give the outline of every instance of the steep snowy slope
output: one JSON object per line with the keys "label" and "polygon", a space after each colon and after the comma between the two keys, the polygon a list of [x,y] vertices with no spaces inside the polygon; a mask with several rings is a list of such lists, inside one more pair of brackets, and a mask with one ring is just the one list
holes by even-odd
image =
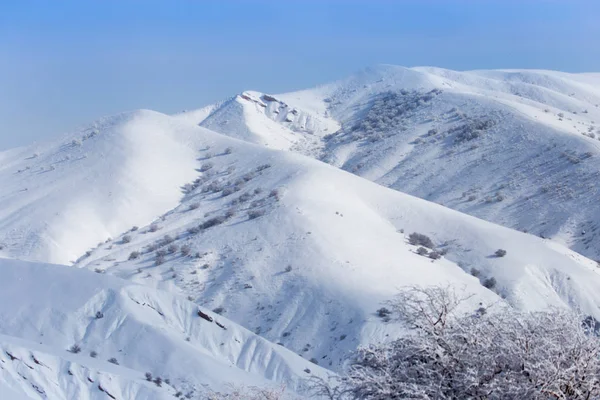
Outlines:
{"label": "steep snowy slope", "polygon": [[[260,338],[223,317],[203,310],[211,322],[199,316],[197,306],[184,298],[114,278],[71,267],[0,260],[0,394],[10,391],[20,394],[23,398],[46,399],[168,399],[179,393],[195,398],[207,390],[226,390],[227,384],[273,386],[285,385],[290,390],[299,389],[302,381],[308,374],[304,370],[310,366],[311,374],[324,374],[320,368],[281,347]],[[147,382],[146,371],[153,375],[154,382]]]}
{"label": "steep snowy slope", "polygon": [[[334,165],[379,183],[509,227],[552,239],[592,258],[600,259],[599,230],[600,210],[598,182],[600,167],[597,159],[600,149],[600,108],[600,84],[596,74],[572,74],[550,71],[523,70],[458,72],[436,68],[405,68],[386,65],[367,69],[344,80],[315,89],[272,96],[282,102],[310,112],[331,123],[326,131],[316,124],[309,145],[283,146],[282,141],[293,142],[285,134],[287,127],[279,123],[279,132],[273,126],[273,121],[264,122],[262,107],[243,107],[244,113],[228,113],[227,123],[210,123],[211,130],[248,140],[247,132],[260,132],[262,139],[249,141],[292,150],[320,158]],[[335,131],[335,120],[342,127]]]}
{"label": "steep snowy slope", "polygon": [[67,263],[76,259],[89,248],[135,225],[142,225],[176,205],[182,196],[181,185],[195,177],[199,149],[194,132],[187,128],[189,124],[151,111],[139,111],[101,120],[87,129],[68,135],[59,141],[23,148],[0,154],[0,256],[59,263]]}
{"label": "steep snowy slope", "polygon": [[[277,97],[253,91],[246,91],[215,108],[210,115],[197,121],[199,125],[218,132],[253,143],[273,148],[287,150],[294,150],[301,153],[315,156],[322,145],[321,136],[339,130],[339,124],[328,116],[328,113],[324,107],[316,107],[308,102],[299,102],[302,108],[295,103],[288,103]],[[184,114],[176,117],[182,118]]]}
{"label": "steep snowy slope", "polygon": [[[127,233],[78,261],[77,265],[187,296],[261,335],[329,368],[337,369],[349,352],[361,344],[382,340],[400,328],[383,320],[374,312],[403,285],[449,285],[476,294],[472,308],[480,301],[489,304],[500,300],[497,293],[518,308],[532,310],[554,305],[571,307],[599,316],[600,294],[596,289],[600,284],[596,263],[549,241],[501,227],[383,187],[315,160],[288,152],[268,150],[203,130],[202,136],[216,155],[205,161],[197,178],[186,187],[187,193],[182,203],[149,226]],[[417,254],[417,247],[408,243],[408,235],[414,232],[428,235],[445,256],[435,260]],[[509,253],[504,257],[493,256],[500,247]],[[488,291],[479,281],[493,287],[492,277],[497,285]]]}

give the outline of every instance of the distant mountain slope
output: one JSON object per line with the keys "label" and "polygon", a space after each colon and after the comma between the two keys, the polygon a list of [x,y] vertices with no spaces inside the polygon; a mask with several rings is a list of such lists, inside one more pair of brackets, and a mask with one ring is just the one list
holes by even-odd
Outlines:
{"label": "distant mountain slope", "polygon": [[[321,369],[287,350],[260,338],[223,317],[203,310],[213,323],[198,316],[195,304],[183,298],[111,277],[69,267],[0,260],[0,390],[21,393],[24,398],[55,399],[105,399],[109,397],[121,399],[167,399],[179,392],[197,395],[207,389],[224,390],[227,384],[273,386],[285,385],[289,390],[300,388],[302,380],[309,375],[303,370],[310,367],[312,374],[323,374]],[[146,371],[163,380],[159,383],[146,381]]]}
{"label": "distant mountain slope", "polygon": [[[600,165],[597,161],[600,150],[600,84],[596,74],[571,74],[552,71],[524,70],[508,70],[459,72],[430,67],[408,68],[384,65],[366,69],[346,79],[311,90],[268,96],[297,109],[308,110],[323,121],[328,121],[327,130],[319,125],[309,134],[302,133],[291,135],[287,126],[279,120],[268,120],[265,107],[243,107],[244,111],[210,124],[211,129],[235,137],[320,158],[334,165],[379,183],[509,227],[552,239],[588,256],[600,260],[599,230],[600,210],[598,180],[600,176]],[[248,139],[248,131],[260,136],[262,140]]]}

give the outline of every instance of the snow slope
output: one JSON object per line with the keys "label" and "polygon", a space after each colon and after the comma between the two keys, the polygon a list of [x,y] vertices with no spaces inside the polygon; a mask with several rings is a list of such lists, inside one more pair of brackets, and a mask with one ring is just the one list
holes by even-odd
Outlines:
{"label": "snow slope", "polygon": [[[290,393],[303,393],[304,377],[339,372],[348,354],[359,346],[401,335],[404,327],[379,315],[377,310],[404,285],[447,285],[473,295],[462,311],[470,312],[483,303],[536,311],[550,306],[569,307],[600,319],[599,264],[573,251],[598,258],[598,142],[594,120],[600,119],[598,75],[532,71],[451,71],[435,68],[379,66],[319,88],[278,95],[247,91],[219,104],[171,116],[143,110],[106,118],[58,140],[0,153],[0,258],[0,302],[0,398],[170,398],[179,391],[199,396],[202,390],[223,390],[227,383],[287,387]],[[414,231],[429,236],[441,257],[429,258],[408,241]],[[144,372],[170,379],[160,387],[144,379]],[[11,260],[75,264],[71,267]],[[504,258],[493,255],[499,248],[508,251]],[[78,353],[66,351],[75,344],[83,350]],[[107,361],[115,356],[119,366]]]}
{"label": "snow slope", "polygon": [[[0,393],[12,391],[24,398],[55,399],[104,399],[108,397],[123,399],[170,399],[177,393],[199,395],[206,390],[206,385],[214,390],[226,389],[227,384],[273,386],[284,385],[291,390],[298,389],[309,365],[312,374],[324,374],[319,368],[285,349],[260,338],[223,317],[204,310],[214,321],[210,322],[197,315],[198,307],[187,299],[114,278],[71,267],[0,260],[0,322]],[[147,371],[164,381],[160,387],[144,378]],[[79,345],[80,352],[71,351],[73,345]],[[106,361],[114,357],[119,365]]]}
{"label": "snow slope", "polygon": [[540,70],[454,71],[429,67],[411,68],[383,65],[364,70],[343,80],[314,89],[273,96],[283,103],[306,109],[330,123],[327,130],[315,127],[310,145],[282,146],[287,128],[281,123],[276,131],[271,121],[265,123],[261,107],[245,107],[243,115],[228,114],[228,124],[212,123],[210,129],[247,140],[247,132],[261,132],[261,140],[250,140],[273,147],[289,149],[318,158],[373,181],[502,225],[552,239],[592,258],[600,259],[599,231],[600,207],[598,189],[600,140],[600,84],[596,74],[573,74]]}
{"label": "snow slope", "polygon": [[194,177],[198,147],[194,133],[187,128],[188,124],[155,112],[142,110],[103,119],[84,130],[70,134],[57,141],[23,148],[0,154],[0,227],[0,256],[57,263],[68,263],[76,259],[91,247],[135,225],[144,224],[175,206],[182,196],[181,185]]}
{"label": "snow slope", "polygon": [[[502,302],[500,296],[519,309],[534,310],[551,306],[570,307],[599,316],[600,295],[596,289],[600,283],[596,263],[550,241],[508,229],[378,185],[318,161],[291,152],[270,150],[203,130],[202,137],[216,155],[205,161],[197,178],[186,187],[187,193],[181,204],[148,226],[115,239],[112,244],[102,245],[78,261],[77,265],[187,296],[261,335],[327,367],[337,370],[350,351],[361,345],[380,340],[399,332],[400,326],[382,321],[374,312],[404,285],[450,285],[476,295],[472,304]],[[412,231],[429,235],[447,255],[436,261],[416,254],[417,247],[407,243],[407,237]],[[479,269],[482,280],[493,277],[499,282],[494,291],[486,289],[470,272],[472,268]],[[500,258],[493,255],[498,248],[507,249],[507,257]],[[228,154],[223,150],[229,147],[233,150]]]}

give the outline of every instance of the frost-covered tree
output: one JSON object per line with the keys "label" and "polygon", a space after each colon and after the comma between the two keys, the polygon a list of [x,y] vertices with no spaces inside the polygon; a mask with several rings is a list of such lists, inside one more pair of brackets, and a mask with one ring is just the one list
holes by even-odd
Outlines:
{"label": "frost-covered tree", "polygon": [[499,399],[559,399],[572,400],[600,398],[600,342],[592,324],[584,323],[582,316],[561,310],[530,313],[520,313],[507,307],[489,310],[482,307],[465,314],[465,299],[449,288],[409,288],[388,304],[396,318],[412,330],[409,334],[390,342],[359,349],[352,358],[346,375],[336,381],[338,399],[370,399],[374,400],[403,399]]}

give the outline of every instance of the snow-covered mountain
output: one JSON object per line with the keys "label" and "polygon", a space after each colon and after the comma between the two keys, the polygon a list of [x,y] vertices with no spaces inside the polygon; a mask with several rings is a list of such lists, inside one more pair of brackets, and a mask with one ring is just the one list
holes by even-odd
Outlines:
{"label": "snow-covered mountain", "polygon": [[[202,390],[225,390],[228,384],[282,387],[302,397],[305,377],[339,372],[348,354],[359,346],[402,334],[404,328],[377,310],[404,285],[450,285],[473,296],[465,307],[467,312],[485,304],[509,305],[526,311],[566,306],[600,318],[599,264],[575,251],[595,258],[600,246],[596,245],[598,152],[592,120],[600,117],[600,74],[575,75],[544,71],[494,71],[456,72],[438,69],[381,66],[315,89],[275,96],[248,91],[218,104],[171,116],[152,111],[138,111],[104,119],[54,141],[0,153],[0,283],[0,397],[8,392],[14,398],[168,398],[178,393],[199,397]],[[145,380],[145,371],[164,379],[160,386]]]}
{"label": "snow-covered mountain", "polygon": [[[310,132],[296,129],[287,122],[280,123],[277,130],[266,109],[242,95],[197,122],[216,131],[243,139],[260,136],[261,140],[252,140],[277,148],[295,150],[315,157],[375,182],[499,224],[557,241],[591,258],[600,259],[598,223],[600,216],[599,190],[596,183],[600,175],[598,156],[600,149],[600,74],[572,74],[550,71],[482,71],[458,72],[435,68],[406,68],[386,65],[367,69],[346,79],[314,89],[267,97],[301,114],[311,115],[311,120],[328,121],[315,124]],[[253,92],[252,99],[262,99],[261,95]]]}

